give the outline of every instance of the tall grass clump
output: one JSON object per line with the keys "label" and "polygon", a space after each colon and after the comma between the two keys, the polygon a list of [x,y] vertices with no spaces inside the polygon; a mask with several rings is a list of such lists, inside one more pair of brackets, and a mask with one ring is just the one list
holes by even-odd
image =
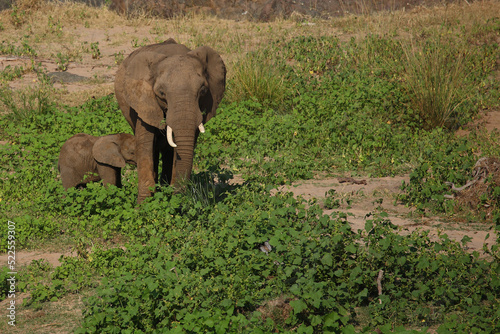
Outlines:
{"label": "tall grass clump", "polygon": [[214,206],[225,197],[226,192],[232,188],[227,182],[233,177],[232,173],[228,171],[215,171],[214,168],[209,168],[209,170],[203,171],[192,175],[190,179],[186,181],[182,186],[185,196],[189,203],[187,207],[198,209]]}
{"label": "tall grass clump", "polygon": [[227,99],[232,102],[239,102],[252,99],[273,106],[273,103],[277,105],[284,99],[287,90],[284,84],[284,79],[277,66],[262,53],[250,53],[235,63],[231,71],[233,75],[229,83],[227,93]]}
{"label": "tall grass clump", "polygon": [[53,87],[47,83],[40,83],[35,86],[22,89],[14,92],[6,85],[0,86],[0,110],[4,108],[7,113],[10,113],[12,118],[17,121],[21,121],[31,119],[36,115],[44,115],[52,113],[54,104],[53,97]]}
{"label": "tall grass clump", "polygon": [[405,87],[409,92],[411,108],[416,111],[424,128],[429,130],[438,127],[454,127],[459,118],[457,114],[458,108],[467,98],[467,88],[464,82],[467,76],[467,52],[454,46],[449,42],[444,41],[439,37],[427,40],[421,46],[416,43],[402,44],[405,55],[403,59],[405,67],[403,74]]}

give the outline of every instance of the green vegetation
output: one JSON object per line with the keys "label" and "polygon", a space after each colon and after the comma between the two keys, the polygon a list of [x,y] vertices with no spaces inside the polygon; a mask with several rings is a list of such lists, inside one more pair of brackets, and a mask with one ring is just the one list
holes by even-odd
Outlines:
{"label": "green vegetation", "polygon": [[[282,192],[270,192],[281,184],[312,177],[318,172],[387,176],[410,173],[410,179],[400,200],[423,214],[430,212],[461,220],[455,201],[444,199],[451,192],[446,182],[465,185],[480,152],[499,157],[498,134],[473,133],[461,138],[452,131],[474,119],[482,108],[498,108],[498,82],[491,79],[497,69],[498,45],[492,42],[500,31],[499,20],[486,20],[468,30],[446,26],[417,32],[412,43],[386,35],[365,35],[342,40],[332,36],[304,35],[282,38],[271,32],[270,41],[238,58],[229,69],[228,94],[196,145],[195,171],[183,194],[166,187],[136,208],[137,177],[133,166],[124,170],[123,189],[91,184],[85,189],[64,191],[58,178],[57,161],[61,144],[77,132],[99,135],[131,131],[112,96],[96,97],[74,108],[54,99],[54,87],[37,65],[29,70],[38,73],[37,86],[14,91],[7,85],[28,70],[10,66],[0,73],[0,129],[0,215],[16,223],[16,249],[39,249],[55,243],[70,245],[77,255],[64,257],[57,269],[41,259],[19,270],[17,289],[30,293],[23,307],[37,309],[72,294],[85,295],[82,322],[75,325],[79,333],[110,332],[136,333],[171,332],[263,333],[274,332],[323,333],[425,333],[430,326],[439,333],[491,333],[500,332],[500,251],[497,243],[479,253],[466,251],[467,238],[458,243],[441,234],[436,240],[420,230],[403,236],[383,212],[367,217],[365,228],[354,232],[349,225],[350,216],[340,211],[326,216],[315,200],[307,201]],[[500,188],[491,177],[485,181],[491,186],[480,200],[491,208],[486,219],[480,206],[466,218],[500,228]],[[36,56],[35,50],[26,38],[19,45],[2,41],[0,54]],[[345,203],[332,189],[325,194],[324,208],[337,209]],[[27,14],[14,8],[10,17],[16,29],[22,29]],[[0,266],[0,296],[7,298],[6,267]],[[65,23],[50,15],[49,26],[57,35]],[[102,57],[98,41],[89,45],[93,62]],[[56,52],[61,71],[70,59]],[[245,182],[231,183],[234,173],[242,176]],[[120,52],[111,57],[116,64],[124,60]],[[0,250],[7,251],[7,239],[0,238]],[[139,38],[131,46],[140,47]]]}
{"label": "green vegetation", "polygon": [[98,59],[102,56],[101,55],[99,47],[99,42],[92,42],[94,43],[90,43],[91,52],[92,56],[92,59]]}

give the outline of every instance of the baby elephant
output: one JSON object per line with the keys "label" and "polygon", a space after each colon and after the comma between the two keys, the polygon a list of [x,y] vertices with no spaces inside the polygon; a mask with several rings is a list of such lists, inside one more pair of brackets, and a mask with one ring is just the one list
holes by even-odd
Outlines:
{"label": "baby elephant", "polygon": [[63,186],[66,190],[71,187],[83,186],[87,183],[102,180],[104,185],[111,184],[121,188],[121,168],[125,167],[126,163],[135,165],[135,140],[133,135],[122,133],[98,137],[93,136],[83,133],[79,133],[70,138],[63,145],[59,157],[58,169],[59,169]]}

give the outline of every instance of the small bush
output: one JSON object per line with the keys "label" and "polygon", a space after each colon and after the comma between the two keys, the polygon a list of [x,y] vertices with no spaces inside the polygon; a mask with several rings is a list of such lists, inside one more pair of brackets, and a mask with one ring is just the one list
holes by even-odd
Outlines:
{"label": "small bush", "polygon": [[10,284],[7,280],[10,276],[8,273],[10,272],[9,268],[6,266],[4,266],[0,268],[0,300],[3,300],[8,296],[10,288]]}
{"label": "small bush", "polygon": [[277,69],[275,64],[268,59],[263,53],[250,53],[236,63],[232,70],[233,77],[228,86],[227,99],[233,102],[239,102],[250,99],[256,100],[260,102],[274,106],[279,106],[286,95],[286,90],[283,77]]}

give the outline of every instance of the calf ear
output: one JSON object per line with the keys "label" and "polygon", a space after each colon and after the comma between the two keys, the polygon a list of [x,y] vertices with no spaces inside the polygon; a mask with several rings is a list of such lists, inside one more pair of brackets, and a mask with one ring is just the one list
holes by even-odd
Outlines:
{"label": "calf ear", "polygon": [[109,165],[121,168],[125,167],[126,163],[122,155],[121,154],[119,145],[117,139],[115,135],[110,135],[108,136],[104,136],[98,139],[94,145],[92,151],[93,156],[96,161],[100,163]]}

